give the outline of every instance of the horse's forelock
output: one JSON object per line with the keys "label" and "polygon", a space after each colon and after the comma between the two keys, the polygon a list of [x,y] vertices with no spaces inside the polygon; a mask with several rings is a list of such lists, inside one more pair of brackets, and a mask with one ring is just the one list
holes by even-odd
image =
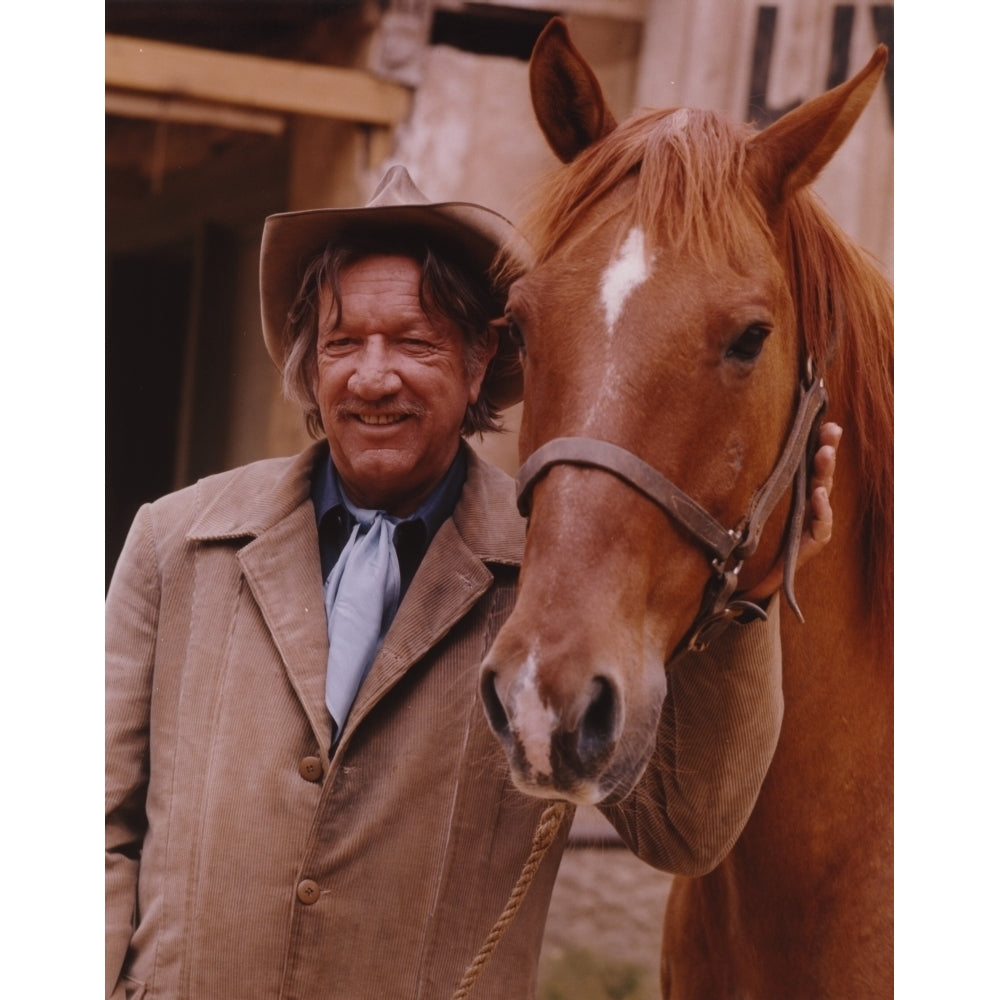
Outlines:
{"label": "horse's forelock", "polygon": [[[585,240],[589,226],[600,220],[584,221],[585,212],[628,178],[634,178],[638,186],[627,216],[622,219],[623,232],[636,224],[656,234],[659,241],[682,247],[706,259],[721,248],[735,258],[745,236],[740,228],[751,218],[756,225],[764,225],[762,212],[746,187],[738,183],[751,130],[717,113],[684,108],[638,112],[571,163],[554,168],[537,186],[534,201],[518,227],[533,249],[539,263],[551,257],[570,233]],[[512,255],[506,255],[501,272],[508,280],[517,276],[518,266]]]}
{"label": "horse's forelock", "polygon": [[734,123],[719,113],[682,109],[653,122],[640,174],[635,202],[645,229],[658,233],[658,242],[693,254],[707,262],[717,258],[721,250],[730,261],[737,262],[746,243],[746,226],[761,231],[767,223],[761,206],[742,179],[748,139],[752,133],[747,126]]}

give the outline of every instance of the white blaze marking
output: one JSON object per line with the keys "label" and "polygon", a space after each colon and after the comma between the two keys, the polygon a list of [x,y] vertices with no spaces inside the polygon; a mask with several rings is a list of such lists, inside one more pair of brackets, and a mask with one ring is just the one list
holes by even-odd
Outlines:
{"label": "white blaze marking", "polygon": [[608,334],[612,334],[626,302],[631,293],[647,279],[649,272],[644,246],[644,232],[637,226],[632,228],[616,254],[603,273],[601,280],[600,293],[605,315]]}
{"label": "white blaze marking", "polygon": [[512,700],[511,722],[521,742],[527,762],[537,775],[548,775],[551,770],[550,746],[557,719],[556,713],[543,704],[539,696],[536,682],[537,666],[533,658],[529,657]]}

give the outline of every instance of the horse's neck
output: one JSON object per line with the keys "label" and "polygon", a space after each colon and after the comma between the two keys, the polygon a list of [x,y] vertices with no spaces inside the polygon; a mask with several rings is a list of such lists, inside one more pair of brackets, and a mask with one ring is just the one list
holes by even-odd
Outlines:
{"label": "horse's neck", "polygon": [[846,437],[840,449],[833,496],[835,523],[833,541],[797,576],[795,589],[806,620],[802,625],[789,612],[782,615],[782,660],[785,713],[778,748],[748,830],[733,853],[738,864],[741,857],[751,880],[754,866],[762,862],[756,851],[765,849],[777,860],[787,849],[803,867],[791,877],[801,885],[807,883],[810,868],[818,886],[837,862],[860,843],[869,844],[877,856],[870,859],[876,868],[891,865],[893,718],[891,621],[882,621],[872,612],[873,602],[865,569],[865,539],[858,529],[862,510],[859,488],[860,473]]}

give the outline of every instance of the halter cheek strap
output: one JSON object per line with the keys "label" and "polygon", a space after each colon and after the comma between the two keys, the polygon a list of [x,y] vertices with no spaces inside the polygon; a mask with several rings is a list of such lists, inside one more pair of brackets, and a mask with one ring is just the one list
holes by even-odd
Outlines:
{"label": "halter cheek strap", "polygon": [[543,444],[523,465],[517,475],[518,507],[523,516],[529,516],[532,488],[554,465],[565,464],[596,468],[611,473],[651,500],[686,530],[707,551],[714,573],[707,586],[700,611],[686,640],[688,648],[701,649],[725,621],[747,613],[766,618],[764,610],[750,602],[732,600],[743,561],[755,552],[766,522],[794,479],[794,492],[785,536],[783,589],[788,602],[800,620],[804,620],[794,596],[794,574],[805,511],[809,469],[818,422],[828,402],[822,378],[811,378],[812,363],[808,380],[801,385],[796,414],[784,448],[768,480],[753,494],[746,515],[737,526],[728,530],[691,497],[638,456],[610,442],[580,437],[560,437]]}

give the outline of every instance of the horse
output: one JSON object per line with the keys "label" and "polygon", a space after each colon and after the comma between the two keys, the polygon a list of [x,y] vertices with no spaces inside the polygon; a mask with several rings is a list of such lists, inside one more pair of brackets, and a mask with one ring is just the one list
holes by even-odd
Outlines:
{"label": "horse", "polygon": [[[521,505],[530,515],[516,607],[482,663],[481,687],[488,720],[507,751],[513,783],[530,795],[579,803],[612,803],[635,785],[649,758],[671,661],[680,649],[697,648],[743,606],[739,598],[785,559],[785,598],[805,621],[781,609],[784,714],[777,749],[749,821],[728,856],[708,875],[674,878],[664,919],[661,985],[665,998],[872,998],[892,995],[892,488],[892,290],[872,258],[837,227],[810,189],[875,92],[888,56],[883,45],[856,76],[760,129],[690,107],[637,111],[618,124],[589,65],[556,18],[540,34],[530,60],[530,88],[538,124],[560,162],[536,187],[535,207],[519,225],[535,260],[511,276],[506,318],[522,346],[525,392],[519,439]],[[812,429],[823,407],[845,430],[837,457],[834,539],[791,580]]]}

